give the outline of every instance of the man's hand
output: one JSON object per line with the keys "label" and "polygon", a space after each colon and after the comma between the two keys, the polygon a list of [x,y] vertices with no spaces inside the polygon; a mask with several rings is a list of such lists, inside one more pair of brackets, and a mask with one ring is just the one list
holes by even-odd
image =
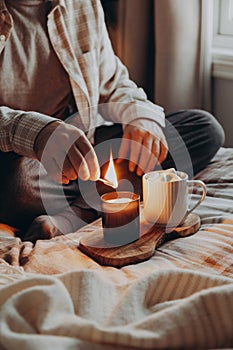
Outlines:
{"label": "man's hand", "polygon": [[132,172],[136,171],[138,176],[142,176],[142,174],[153,170],[156,164],[160,164],[165,160],[167,155],[168,149],[167,143],[165,137],[161,128],[156,122],[142,118],[134,121],[130,124],[126,126],[124,132],[118,156],[119,158],[118,163],[123,159],[129,159],[129,170]]}
{"label": "man's hand", "polygon": [[98,179],[100,175],[100,171],[97,157],[93,148],[83,131],[72,125],[62,122],[56,121],[49,124],[39,133],[34,145],[34,150],[38,159],[39,159],[44,166],[48,174],[54,181],[65,184],[68,184],[70,180],[74,180],[78,177],[83,180],[92,180],[94,181]]}

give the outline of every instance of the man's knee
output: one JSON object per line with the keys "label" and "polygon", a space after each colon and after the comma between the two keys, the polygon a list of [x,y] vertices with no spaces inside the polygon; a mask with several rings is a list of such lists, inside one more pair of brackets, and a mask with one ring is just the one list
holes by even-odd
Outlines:
{"label": "man's knee", "polygon": [[187,149],[191,160],[194,174],[204,168],[214,156],[220,147],[223,146],[225,138],[224,132],[222,127],[213,115],[206,111],[198,109],[190,109],[188,110],[181,110],[177,112],[169,114],[167,117],[167,122],[166,135],[168,140],[169,146],[173,153],[173,159],[179,159],[183,162],[181,149]]}
{"label": "man's knee", "polygon": [[225,140],[225,136],[224,131],[222,127],[215,117],[210,113],[204,110],[198,109],[189,109],[185,110],[181,110],[170,114],[165,117],[171,125],[178,130],[181,135],[189,141],[191,136],[195,135],[201,137],[205,138],[205,140],[211,140],[212,144],[219,148],[224,144]]}
{"label": "man's knee", "polygon": [[225,139],[225,134],[223,128],[216,118],[210,113],[204,110],[194,109],[195,110],[190,110],[197,116],[198,122],[198,124],[201,129],[202,125],[205,130],[205,133],[211,141],[214,148],[214,145],[217,149],[218,148],[224,145]]}

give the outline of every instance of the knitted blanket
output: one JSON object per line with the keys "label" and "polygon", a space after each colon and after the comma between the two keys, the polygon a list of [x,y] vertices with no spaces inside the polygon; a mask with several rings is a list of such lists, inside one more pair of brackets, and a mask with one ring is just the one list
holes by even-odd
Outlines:
{"label": "knitted blanket", "polygon": [[0,349],[54,349],[71,350],[133,349],[216,349],[233,347],[233,155],[233,149],[222,149],[213,162],[197,176],[207,184],[208,194],[202,205],[195,211],[201,218],[201,226],[198,232],[192,236],[167,242],[158,249],[150,260],[138,264],[126,266],[120,269],[100,265],[78,250],[78,244],[80,237],[96,228],[96,223],[87,226],[79,231],[47,241],[38,241],[35,246],[21,241],[13,236],[10,228],[2,230],[0,238]]}

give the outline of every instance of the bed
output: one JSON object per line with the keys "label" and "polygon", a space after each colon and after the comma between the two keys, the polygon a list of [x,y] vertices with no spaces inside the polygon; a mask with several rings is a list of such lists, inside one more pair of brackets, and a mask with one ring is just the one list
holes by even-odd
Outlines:
{"label": "bed", "polygon": [[10,228],[0,228],[0,349],[41,349],[95,349],[214,349],[233,348],[233,148],[221,148],[210,165],[195,177],[205,182],[208,192],[203,204],[194,212],[201,217],[201,227],[195,234],[185,238],[175,239],[164,243],[149,260],[119,268],[108,266],[102,266],[87,256],[78,249],[79,239],[88,232],[94,231],[100,222],[91,224],[76,232],[50,240],[38,241],[34,246],[13,236]]}

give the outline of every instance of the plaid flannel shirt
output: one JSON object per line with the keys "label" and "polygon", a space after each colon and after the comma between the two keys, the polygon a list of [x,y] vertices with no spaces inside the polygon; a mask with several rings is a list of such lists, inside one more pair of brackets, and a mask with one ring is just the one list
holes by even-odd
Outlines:
{"label": "plaid flannel shirt", "polygon": [[[53,47],[59,59],[69,76],[73,93],[84,129],[90,138],[96,126],[99,112],[105,120],[125,124],[139,118],[152,119],[164,127],[164,115],[163,108],[150,102],[142,89],[137,87],[129,78],[127,69],[115,55],[112,48],[105,24],[103,10],[99,0],[55,0],[49,14],[47,23],[49,36]],[[13,151],[24,156],[34,158],[35,154],[33,149],[35,140],[39,132],[49,123],[58,119],[35,112],[18,111],[2,106],[0,110],[0,150],[4,152]],[[12,18],[5,5],[4,0],[0,0],[0,54],[9,38],[13,23]]]}

